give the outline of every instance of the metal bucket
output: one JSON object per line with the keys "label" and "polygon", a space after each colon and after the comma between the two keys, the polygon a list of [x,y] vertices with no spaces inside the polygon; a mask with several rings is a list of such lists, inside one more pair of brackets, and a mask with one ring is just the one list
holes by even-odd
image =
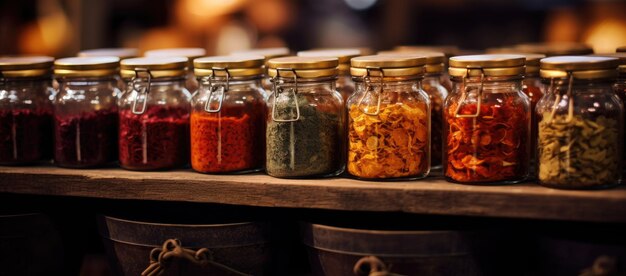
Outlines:
{"label": "metal bucket", "polygon": [[303,242],[309,247],[309,259],[315,275],[469,275],[480,275],[477,264],[473,256],[470,242],[472,234],[464,232],[450,231],[413,231],[369,230],[337,227],[317,224],[302,223]]}
{"label": "metal bucket", "polygon": [[49,217],[43,214],[37,213],[31,213],[29,214],[20,214],[0,215],[0,275],[61,275],[63,266],[63,250],[59,235]]}
{"label": "metal bucket", "polygon": [[271,265],[270,228],[268,223],[255,222],[220,224],[165,224],[134,221],[105,216],[99,216],[99,228],[102,238],[114,271],[119,275],[261,275],[270,273]]}

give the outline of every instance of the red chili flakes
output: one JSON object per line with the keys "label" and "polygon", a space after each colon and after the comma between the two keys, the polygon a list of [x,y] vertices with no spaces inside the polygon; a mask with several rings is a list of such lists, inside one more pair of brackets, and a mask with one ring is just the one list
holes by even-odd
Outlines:
{"label": "red chili flakes", "polygon": [[[445,157],[445,176],[453,181],[464,182],[489,182],[524,179],[528,170],[528,114],[524,107],[514,103],[510,97],[503,104],[483,103],[478,118],[456,118],[454,114],[458,103],[452,103],[445,111],[445,119],[447,123]],[[477,108],[476,104],[464,104],[459,111],[459,114],[470,115],[475,114]]]}

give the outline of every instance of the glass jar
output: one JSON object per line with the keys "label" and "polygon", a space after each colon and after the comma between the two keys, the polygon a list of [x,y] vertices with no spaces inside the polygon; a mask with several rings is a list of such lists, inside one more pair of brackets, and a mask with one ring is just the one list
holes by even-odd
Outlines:
{"label": "glass jar", "polygon": [[270,79],[267,75],[267,70],[268,66],[267,62],[271,59],[281,57],[285,57],[290,55],[290,49],[283,47],[276,47],[274,48],[261,48],[245,50],[235,51],[231,52],[231,55],[239,55],[248,56],[252,55],[256,56],[257,55],[264,56],[265,60],[265,68],[266,70],[265,75],[262,79],[262,86],[265,91],[272,91],[273,85],[270,80]]}
{"label": "glass jar", "polygon": [[267,95],[261,86],[261,80],[264,73],[264,56],[218,56],[195,59],[194,63],[195,73],[199,80],[200,88],[192,99],[191,126],[191,165],[194,170],[205,173],[223,173],[261,170],[264,166],[265,144],[265,112]]}
{"label": "glass jar", "polygon": [[376,55],[353,58],[351,62],[351,73],[357,85],[356,91],[349,99],[347,104],[348,120],[348,149],[347,172],[356,177],[364,179],[414,179],[426,177],[430,169],[430,101],[428,96],[420,87],[420,80],[424,76],[426,57],[402,55]]}
{"label": "glass jar", "polygon": [[355,85],[350,74],[350,60],[353,58],[361,55],[361,51],[357,48],[346,48],[344,49],[324,49],[305,51],[301,51],[297,53],[298,56],[307,57],[331,57],[338,58],[339,63],[338,70],[338,78],[336,84],[336,88],[341,95],[344,102],[347,102],[348,97],[354,93],[355,89]]}
{"label": "glass jar", "polygon": [[266,171],[271,176],[288,178],[334,176],[340,174],[344,168],[344,161],[345,129],[342,97],[335,89],[337,74],[338,59],[333,58],[293,57],[273,58],[268,63],[269,68],[268,72],[274,84],[274,88],[268,99],[267,109],[266,146]]}
{"label": "glass jar", "polygon": [[[616,82],[614,86],[614,90],[620,99],[624,108],[626,108],[626,46],[624,52],[619,52],[615,54],[611,55],[611,57],[618,58],[620,63],[618,69],[618,77]],[[623,158],[625,158],[622,163],[623,170],[626,172],[626,146],[622,146],[623,148]],[[623,122],[623,129],[626,130],[626,118]]]}
{"label": "glass jar", "polygon": [[537,104],[544,94],[545,88],[541,81],[539,74],[539,63],[542,58],[545,58],[545,55],[539,54],[518,54],[526,57],[526,65],[525,74],[523,82],[522,90],[529,98],[531,105],[531,133],[530,160],[534,163],[536,159],[536,155],[538,131],[538,120],[537,113],[535,112]]}
{"label": "glass jar", "polygon": [[115,76],[118,72],[119,59],[115,57],[77,57],[56,60],[54,64],[54,72],[59,84],[59,89],[55,95],[54,106],[54,160],[55,164],[62,167],[79,168],[96,167],[108,164],[117,159],[117,134],[118,112],[115,95],[119,93]]}
{"label": "glass jar", "polygon": [[[412,48],[408,46],[403,46],[406,48],[398,48],[401,50],[379,52],[379,55],[407,55],[422,56],[427,58],[426,65],[426,74],[421,82],[422,88],[429,96],[431,103],[431,164],[431,169],[440,169],[442,166],[443,150],[443,104],[450,90],[451,86],[449,75],[447,74],[446,55],[442,52],[430,52],[421,48],[423,47]],[[442,48],[442,50],[452,51],[453,49]]]}
{"label": "glass jar", "polygon": [[522,77],[524,73],[525,56],[517,55],[472,55],[451,57],[449,72],[453,79],[453,90],[444,103],[444,174],[447,180],[452,182],[472,184],[483,184],[514,183],[524,181],[529,174],[530,136],[530,101],[522,91]]}
{"label": "glass jar", "polygon": [[51,159],[52,155],[52,117],[53,107],[50,98],[52,65],[55,58],[40,56],[30,57],[8,57],[0,58],[0,165],[23,165]]}
{"label": "glass jar", "polygon": [[191,95],[185,87],[185,82],[187,58],[181,57],[147,57],[128,59],[121,61],[121,75],[133,86],[121,98],[119,104],[119,158],[121,167],[130,170],[163,170],[181,167],[187,164],[189,160],[189,119]]}
{"label": "glass jar", "polygon": [[188,91],[196,91],[198,88],[198,82],[194,75],[193,70],[193,61],[197,58],[201,57],[206,56],[206,50],[202,48],[169,48],[165,49],[150,50],[145,52],[144,55],[147,57],[185,57],[188,59],[186,80],[185,82],[185,86]]}
{"label": "glass jar", "polygon": [[[106,57],[108,56],[117,57],[121,60],[129,58],[133,58],[139,56],[139,51],[135,48],[104,48],[100,49],[93,49],[80,51],[77,56],[82,57]],[[122,93],[126,91],[128,87],[127,85],[119,75],[116,75],[116,79],[118,83],[118,87],[122,92]],[[115,96],[119,98],[121,94]]]}
{"label": "glass jar", "polygon": [[536,106],[539,118],[538,135],[538,179],[540,184],[549,187],[567,189],[580,189],[599,188],[616,185],[620,182],[623,140],[623,108],[617,95],[611,89],[617,75],[618,59],[605,57],[577,56],[566,56],[541,59],[541,77],[550,83],[548,91]]}

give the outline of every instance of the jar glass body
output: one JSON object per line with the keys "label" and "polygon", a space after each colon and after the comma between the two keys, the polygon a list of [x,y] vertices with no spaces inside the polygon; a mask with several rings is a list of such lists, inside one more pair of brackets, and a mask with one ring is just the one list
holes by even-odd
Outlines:
{"label": "jar glass body", "polygon": [[449,93],[449,92],[441,83],[440,79],[441,79],[440,75],[427,75],[422,81],[422,88],[430,98],[431,106],[431,118],[430,116],[431,124],[431,168],[440,168],[442,164],[443,154],[443,118],[444,102]]}
{"label": "jar glass body", "polygon": [[344,170],[345,164],[344,150],[345,144],[345,128],[343,108],[343,101],[340,94],[335,90],[335,78],[306,79],[298,78],[297,85],[292,78],[274,78],[276,86],[268,98],[266,113],[266,171],[270,176],[287,178],[320,177],[339,175]]}
{"label": "jar glass body", "polygon": [[69,77],[59,79],[59,89],[55,96],[54,105],[54,161],[56,165],[64,167],[81,168],[102,166],[117,160],[118,109],[115,95],[119,94],[119,90],[116,86],[117,82],[113,76],[92,78]]}
{"label": "jar glass body", "polygon": [[481,77],[475,77],[467,78],[465,84],[462,78],[453,77],[453,90],[446,100],[444,107],[444,134],[445,138],[443,168],[446,179],[452,182],[474,184],[501,184],[521,182],[529,176],[530,136],[530,100],[522,91],[521,75],[510,77],[484,77],[481,90]]}
{"label": "jar glass body", "polygon": [[50,97],[53,93],[50,83],[50,76],[46,77],[16,78],[5,78],[0,84],[0,165],[17,165],[28,164],[51,159],[52,155],[52,119],[53,107]]}
{"label": "jar glass body", "polygon": [[[123,95],[119,103],[119,157],[121,167],[130,170],[163,170],[181,167],[187,164],[189,159],[189,119],[191,95],[185,87],[185,78],[153,78],[150,83],[150,88],[147,93],[135,90],[145,86],[146,79],[134,81],[140,84],[135,84],[131,90]],[[143,105],[145,101],[145,111],[141,112]]]}
{"label": "jar glass body", "polygon": [[349,75],[343,74],[345,75],[339,75],[336,84],[337,91],[339,92],[343,99],[344,103],[347,103],[348,98],[354,93],[355,89],[355,84],[350,75]]}
{"label": "jar glass body", "polygon": [[543,96],[545,89],[545,85],[541,81],[540,76],[526,76],[523,81],[522,91],[527,95],[530,101],[531,107],[531,134],[530,159],[533,164],[536,159],[537,150],[538,124],[538,119],[536,111],[536,106],[539,101]]}
{"label": "jar glass body", "polygon": [[623,108],[620,100],[612,89],[612,82],[608,80],[575,80],[569,93],[567,80],[554,80],[548,92],[539,102],[536,110],[539,122],[538,131],[538,180],[541,185],[557,188],[570,189],[582,189],[599,188],[616,185],[621,181],[621,170],[623,139]]}
{"label": "jar glass body", "polygon": [[261,86],[261,81],[260,77],[246,78],[231,78],[228,82],[228,90],[224,92],[226,85],[226,80],[222,78],[215,79],[208,83],[201,80],[199,90],[193,95],[190,126],[191,130],[191,165],[194,170],[205,173],[222,173],[252,171],[257,171],[262,169],[264,165],[265,149],[265,123],[266,93]]}
{"label": "jar glass body", "polygon": [[[613,88],[615,92],[620,99],[622,104],[622,107],[626,109],[626,73],[620,73],[620,74]],[[623,160],[622,163],[622,169],[625,173],[626,171],[626,158],[626,146],[622,146],[623,150],[622,155]],[[624,120],[623,123],[623,130],[626,130],[626,120]]]}
{"label": "jar glass body", "polygon": [[348,154],[347,169],[350,174],[356,177],[366,179],[416,179],[424,177],[430,172],[430,101],[428,96],[420,87],[419,78],[386,78],[380,82],[380,78],[372,80],[368,83],[357,79],[356,91],[349,99],[347,104],[348,120]]}

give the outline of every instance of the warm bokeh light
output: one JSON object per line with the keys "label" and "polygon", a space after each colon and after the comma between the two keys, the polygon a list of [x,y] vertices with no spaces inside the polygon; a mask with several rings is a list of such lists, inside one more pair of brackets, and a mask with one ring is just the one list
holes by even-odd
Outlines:
{"label": "warm bokeh light", "polygon": [[69,42],[71,31],[69,20],[63,9],[61,7],[57,1],[39,1],[38,6],[38,14],[41,14],[36,21],[25,26],[23,28],[18,39],[19,48],[22,53],[29,54],[36,54],[53,55],[61,51]]}
{"label": "warm bokeh light", "polygon": [[247,1],[245,0],[177,0],[174,4],[174,16],[176,23],[182,27],[186,28],[190,31],[197,32],[201,32],[205,29],[210,28],[216,29],[229,20],[225,16],[242,8]]}
{"label": "warm bokeh light", "polygon": [[574,9],[568,8],[562,8],[554,11],[548,15],[545,27],[544,37],[546,42],[574,42],[579,41],[581,30],[580,16]]}
{"label": "warm bokeh light", "polygon": [[267,32],[265,33],[277,32],[288,26],[295,16],[295,9],[291,1],[283,0],[255,0],[257,1],[252,1],[245,7],[245,12],[249,19],[260,32]]}
{"label": "warm bokeh light", "polygon": [[248,28],[244,25],[238,22],[230,22],[222,28],[217,36],[215,50],[215,54],[220,55],[225,55],[229,54],[233,51],[249,49],[252,45],[252,41],[255,40],[252,35],[252,34],[248,32]]}
{"label": "warm bokeh light", "polygon": [[614,52],[617,47],[624,45],[626,45],[626,20],[619,21],[617,20],[605,20],[593,25],[592,25],[586,33],[585,42],[593,46],[595,53],[607,53]]}
{"label": "warm bokeh light", "polygon": [[174,28],[159,28],[157,29],[153,29],[145,32],[139,42],[139,49],[142,53],[147,50],[167,48],[176,48],[189,47],[193,46],[202,45],[201,41],[198,41],[194,36],[184,32],[181,32],[180,29]]}

